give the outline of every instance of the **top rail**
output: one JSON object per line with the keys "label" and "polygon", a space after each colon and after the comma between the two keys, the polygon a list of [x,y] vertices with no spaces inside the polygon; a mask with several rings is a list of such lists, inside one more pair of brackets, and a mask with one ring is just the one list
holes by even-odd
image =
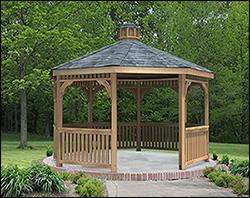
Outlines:
{"label": "top rail", "polygon": [[192,131],[201,130],[205,129],[209,129],[209,126],[208,125],[204,125],[202,126],[198,126],[185,128],[185,129],[187,132]]}
{"label": "top rail", "polygon": [[90,133],[100,133],[111,134],[111,129],[101,129],[85,128],[76,128],[78,129],[74,128],[64,127],[59,127],[58,129],[60,134],[60,132],[71,131],[75,132]]}

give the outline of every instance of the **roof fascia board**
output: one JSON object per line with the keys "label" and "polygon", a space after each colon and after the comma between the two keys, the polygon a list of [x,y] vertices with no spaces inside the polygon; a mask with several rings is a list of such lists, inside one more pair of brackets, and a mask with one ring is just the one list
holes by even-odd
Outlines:
{"label": "roof fascia board", "polygon": [[145,74],[186,74],[198,76],[207,78],[212,79],[214,78],[214,74],[209,72],[199,71],[194,69],[188,68],[163,68],[151,67],[123,67],[119,66],[119,67],[116,66],[110,67],[91,68],[75,69],[53,70],[52,73],[53,76],[68,75],[90,74],[109,73],[124,73],[128,74],[132,73]]}

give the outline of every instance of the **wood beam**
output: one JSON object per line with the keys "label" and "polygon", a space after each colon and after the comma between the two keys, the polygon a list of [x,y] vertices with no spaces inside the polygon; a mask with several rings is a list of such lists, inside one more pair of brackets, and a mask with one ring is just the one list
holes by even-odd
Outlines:
{"label": "wood beam", "polygon": [[[204,124],[209,126],[209,93],[208,84],[204,83],[201,84],[203,85],[201,85],[204,91],[204,114],[205,120]],[[207,153],[208,159],[207,157],[206,161],[209,161],[209,129],[208,131],[207,140],[206,145],[207,143]]]}
{"label": "wood beam", "polygon": [[93,104],[93,87],[92,82],[89,82],[88,93],[89,98],[88,103],[88,119],[89,127],[92,128],[93,117],[92,117],[93,115],[93,111],[92,113],[93,107],[92,108]]}
{"label": "wood beam", "polygon": [[137,82],[137,151],[141,151],[141,97],[140,82]]}
{"label": "wood beam", "polygon": [[111,131],[112,129],[111,138],[111,172],[117,172],[117,74],[112,73],[111,76],[111,96],[112,106],[111,123]]}
{"label": "wood beam", "polygon": [[185,74],[181,74],[180,76],[179,74],[179,168],[180,170],[184,170],[185,168],[185,80],[186,76]]}

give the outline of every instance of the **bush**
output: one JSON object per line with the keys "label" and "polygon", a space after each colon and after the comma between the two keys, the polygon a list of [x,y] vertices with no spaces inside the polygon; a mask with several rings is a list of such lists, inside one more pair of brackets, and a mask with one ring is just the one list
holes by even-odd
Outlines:
{"label": "bush", "polygon": [[217,171],[215,171],[210,173],[207,175],[207,176],[210,181],[215,182],[215,181],[217,178],[217,176],[218,178],[221,173]]}
{"label": "bush", "polygon": [[222,160],[218,162],[221,164],[224,164],[228,166],[229,164],[229,156],[227,155],[223,155]]}
{"label": "bush", "polygon": [[245,187],[244,180],[245,179],[241,176],[237,174],[238,175],[234,175],[232,178],[231,183],[230,181],[229,186],[233,188],[233,190],[237,195],[248,194],[249,194],[249,187]]}
{"label": "bush", "polygon": [[89,177],[82,171],[77,171],[69,177],[69,180],[73,181],[73,183],[77,184],[77,182],[79,179],[84,177],[85,178]]}
{"label": "bush", "polygon": [[214,152],[213,153],[213,158],[211,159],[216,160],[218,159],[218,155]]}
{"label": "bush", "polygon": [[243,177],[249,177],[249,160],[231,160],[231,163],[229,167],[231,172],[232,173],[236,175],[237,174],[241,175]]}
{"label": "bush", "polygon": [[205,177],[209,176],[207,175],[216,170],[215,168],[216,167],[206,167],[203,171],[204,177]]}
{"label": "bush", "polygon": [[72,176],[73,178],[74,173],[73,172],[61,171],[59,172],[58,173],[59,177],[65,181],[66,180],[71,180]]}
{"label": "bush", "polygon": [[227,187],[227,183],[226,182],[222,176],[224,174],[219,175],[215,180],[215,184],[218,186],[227,188],[225,187]]}
{"label": "bush", "polygon": [[103,197],[104,189],[103,183],[100,181],[96,179],[91,179],[88,177],[81,177],[77,182],[77,187],[75,189],[78,194],[79,192],[79,197]]}
{"label": "bush", "polygon": [[33,192],[32,184],[28,178],[29,173],[28,172],[27,170],[23,169],[20,170],[17,166],[10,165],[6,167],[6,168],[2,166],[1,169],[1,197],[19,197],[29,193]]}
{"label": "bush", "polygon": [[35,162],[27,169],[29,173],[29,175],[28,177],[32,184],[34,190],[38,191],[51,192],[56,192],[61,193],[66,191],[63,180],[60,178],[56,171],[52,170],[48,165],[42,165],[41,163],[37,162]]}
{"label": "bush", "polygon": [[218,186],[222,187],[227,188],[233,179],[233,176],[229,175],[231,174],[226,174],[227,173],[223,174],[220,174],[215,180],[215,184]]}
{"label": "bush", "polygon": [[47,157],[52,156],[53,152],[53,149],[51,145],[47,145],[49,146],[46,146],[46,155]]}

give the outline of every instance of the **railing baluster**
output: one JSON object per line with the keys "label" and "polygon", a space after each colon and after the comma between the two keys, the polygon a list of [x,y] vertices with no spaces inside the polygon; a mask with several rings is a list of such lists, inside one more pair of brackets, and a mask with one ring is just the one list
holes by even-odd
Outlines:
{"label": "railing baluster", "polygon": [[88,158],[88,138],[89,134],[85,134],[85,145],[86,143],[85,148],[85,153],[86,151],[85,155],[86,153],[85,157],[86,155],[85,161],[88,162],[89,161]]}
{"label": "railing baluster", "polygon": [[80,161],[80,134],[78,134],[77,137],[77,151],[78,161]]}
{"label": "railing baluster", "polygon": [[102,162],[104,165],[104,161],[105,159],[104,160],[105,156],[104,143],[104,135],[102,135]]}
{"label": "railing baluster", "polygon": [[109,164],[109,135],[106,135],[106,164]]}
{"label": "railing baluster", "polygon": [[72,161],[72,133],[70,133],[70,161]]}
{"label": "railing baluster", "polygon": [[94,146],[94,152],[93,150],[94,154],[94,163],[96,163],[96,134],[94,134],[94,138],[93,143],[94,143],[93,148]]}
{"label": "railing baluster", "polygon": [[85,148],[84,150],[85,145],[84,140],[84,135],[86,134],[82,134],[81,137],[81,152],[82,150],[81,155],[81,161],[84,162],[84,152]]}
{"label": "railing baluster", "polygon": [[92,162],[92,134],[89,134],[89,162],[93,163]]}
{"label": "railing baluster", "polygon": [[98,136],[98,141],[97,139],[98,147],[98,163],[100,163],[100,134],[96,135]]}
{"label": "railing baluster", "polygon": [[65,132],[63,132],[62,135],[62,160],[65,160]]}

